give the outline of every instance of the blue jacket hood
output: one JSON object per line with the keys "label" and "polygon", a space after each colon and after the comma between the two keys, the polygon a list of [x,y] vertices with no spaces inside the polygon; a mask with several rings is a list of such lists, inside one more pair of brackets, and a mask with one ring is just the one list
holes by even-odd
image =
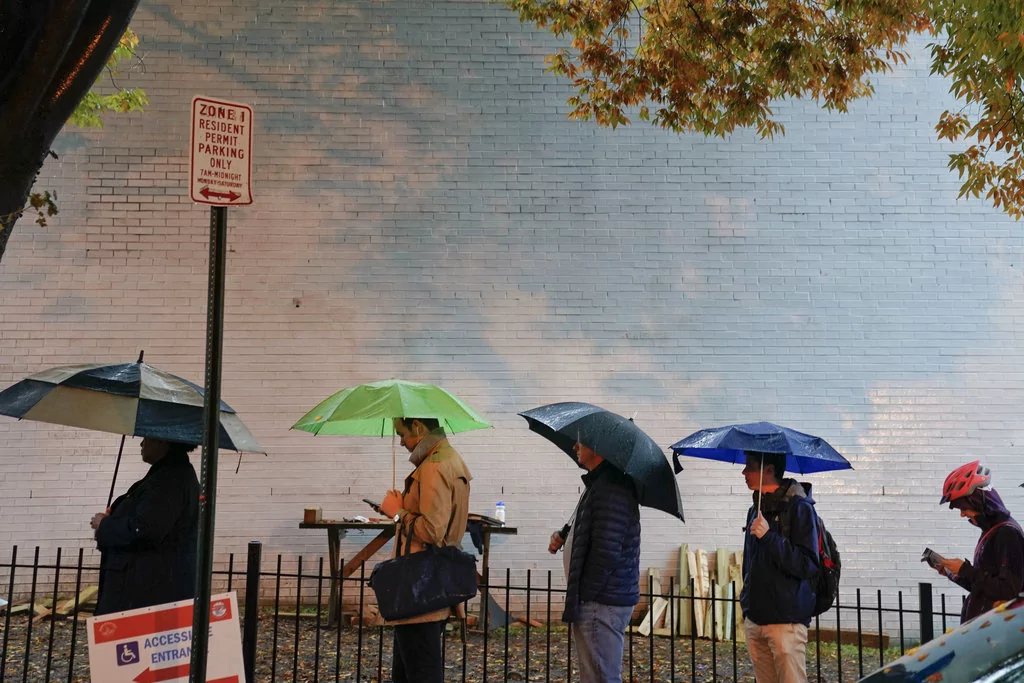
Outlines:
{"label": "blue jacket hood", "polygon": [[[782,481],[779,488],[774,492],[763,494],[761,498],[762,512],[767,504],[773,511],[784,508],[792,499],[804,499],[813,505],[815,501],[811,494],[812,484],[808,482],[798,482],[794,479],[787,478]],[[756,508],[758,502],[758,491],[752,491],[753,504]]]}

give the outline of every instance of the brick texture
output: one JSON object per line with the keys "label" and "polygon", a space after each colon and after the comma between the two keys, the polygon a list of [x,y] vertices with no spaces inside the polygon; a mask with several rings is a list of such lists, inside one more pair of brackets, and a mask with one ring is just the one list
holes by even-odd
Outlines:
{"label": "brick texture", "polygon": [[[1021,228],[981,200],[957,201],[958,181],[945,167],[952,145],[935,141],[934,124],[950,102],[945,81],[929,76],[925,41],[915,42],[909,65],[877,81],[877,95],[841,116],[800,101],[777,106],[788,134],[770,142],[743,131],[721,140],[667,133],[642,124],[613,131],[565,119],[571,87],[543,70],[555,39],[520,22],[497,3],[458,1],[143,1],[134,21],[144,60],[120,81],[147,90],[149,112],[109,120],[104,130],[63,132],[36,186],[58,191],[61,213],[44,229],[22,219],[0,270],[0,382],[5,386],[47,366],[86,361],[128,362],[143,348],[149,363],[203,383],[209,210],[188,201],[189,100],[197,93],[247,103],[255,107],[254,205],[230,210],[223,394],[271,453],[266,458],[222,452],[216,541],[220,560],[261,538],[266,556],[315,557],[327,550],[323,534],[298,530],[303,507],[321,505],[329,518],[369,513],[360,498],[380,498],[393,481],[389,440],[314,436],[288,429],[306,410],[340,387],[394,376],[443,384],[491,419],[496,428],[453,438],[473,471],[472,509],[487,513],[502,498],[520,535],[495,542],[492,567],[561,572],[561,561],[546,554],[547,537],[571,512],[580,483],[570,461],[528,430],[515,412],[557,400],[586,400],[631,416],[663,446],[705,426],[766,419],[824,436],[854,463],[855,471],[810,476],[819,507],[843,550],[845,591],[914,591],[918,581],[933,580],[957,600],[960,592],[917,562],[924,545],[952,555],[969,556],[977,533],[937,502],[944,474],[965,460],[984,459],[1011,508],[1024,516],[1021,409],[1024,400]],[[0,423],[0,547],[43,545],[43,553],[90,543],[89,517],[105,503],[118,437],[8,419]],[[678,479],[687,514],[685,526],[658,512],[644,513],[643,565],[670,569],[678,545],[737,548],[748,496],[737,467],[692,460]],[[129,441],[118,490],[143,474],[136,441]],[[350,555],[366,538],[355,534],[342,549]]]}

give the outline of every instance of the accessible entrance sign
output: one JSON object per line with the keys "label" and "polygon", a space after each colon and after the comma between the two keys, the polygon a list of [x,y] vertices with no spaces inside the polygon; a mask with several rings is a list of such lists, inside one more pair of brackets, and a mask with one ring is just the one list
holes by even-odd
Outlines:
{"label": "accessible entrance sign", "polygon": [[[92,683],[158,683],[188,680],[192,644],[193,600],[185,600],[167,604],[93,617],[87,620],[90,671]],[[210,611],[209,645],[206,683],[245,683],[236,593],[212,595]]]}
{"label": "accessible entrance sign", "polygon": [[248,205],[252,203],[251,180],[251,165],[253,110],[249,105],[235,103],[197,96],[192,101],[190,149],[190,196],[194,202],[220,206]]}

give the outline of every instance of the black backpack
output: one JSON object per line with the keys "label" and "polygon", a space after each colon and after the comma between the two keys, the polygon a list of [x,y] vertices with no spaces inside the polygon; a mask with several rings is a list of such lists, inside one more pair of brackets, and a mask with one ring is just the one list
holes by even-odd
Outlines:
{"label": "black backpack", "polygon": [[[839,551],[834,539],[827,529],[822,519],[814,509],[816,527],[818,532],[819,555],[818,559],[819,571],[814,588],[816,597],[814,610],[812,616],[820,615],[830,609],[836,602],[838,597],[841,569],[841,560]],[[786,527],[784,531],[786,538],[790,536],[790,519],[788,514],[785,518]]]}
{"label": "black backpack", "polygon": [[838,599],[841,568],[841,560],[839,551],[834,539],[825,526],[821,518],[815,513],[819,546],[819,573],[815,590],[816,596],[814,615],[820,615],[832,607]]}

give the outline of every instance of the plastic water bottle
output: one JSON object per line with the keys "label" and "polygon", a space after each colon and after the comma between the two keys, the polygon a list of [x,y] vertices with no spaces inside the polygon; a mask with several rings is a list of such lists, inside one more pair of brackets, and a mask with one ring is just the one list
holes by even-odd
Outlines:
{"label": "plastic water bottle", "polygon": [[499,521],[504,524],[506,518],[505,514],[506,510],[505,502],[499,500],[496,504],[495,511],[495,518]]}

